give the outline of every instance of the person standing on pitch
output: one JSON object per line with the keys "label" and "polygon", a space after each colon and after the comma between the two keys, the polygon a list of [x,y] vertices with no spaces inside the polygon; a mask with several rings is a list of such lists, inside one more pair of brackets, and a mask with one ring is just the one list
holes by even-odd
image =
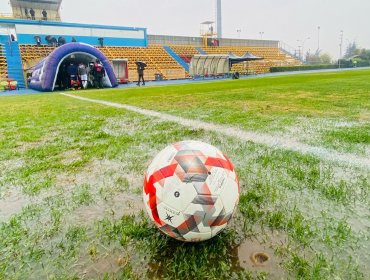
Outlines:
{"label": "person standing on pitch", "polygon": [[145,68],[144,65],[140,62],[136,62],[137,66],[138,78],[137,86],[140,86],[140,81],[142,81],[142,85],[145,85],[144,76],[144,72]]}
{"label": "person standing on pitch", "polygon": [[83,89],[86,89],[87,87],[87,80],[88,82],[87,75],[87,70],[85,65],[81,62],[78,67],[78,74],[82,84]]}

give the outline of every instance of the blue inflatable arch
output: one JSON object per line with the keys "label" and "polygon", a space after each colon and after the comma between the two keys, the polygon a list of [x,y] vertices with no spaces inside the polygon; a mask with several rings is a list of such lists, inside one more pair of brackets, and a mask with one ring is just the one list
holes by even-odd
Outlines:
{"label": "blue inflatable arch", "polygon": [[115,87],[118,85],[116,77],[109,61],[102,52],[90,45],[82,43],[68,43],[57,48],[47,57],[38,63],[34,68],[29,84],[29,88],[41,91],[53,91],[55,87],[59,70],[62,63],[69,63],[71,60],[77,63],[82,62],[87,65],[90,62],[99,59],[105,68],[106,74],[103,80],[103,85],[106,87]]}

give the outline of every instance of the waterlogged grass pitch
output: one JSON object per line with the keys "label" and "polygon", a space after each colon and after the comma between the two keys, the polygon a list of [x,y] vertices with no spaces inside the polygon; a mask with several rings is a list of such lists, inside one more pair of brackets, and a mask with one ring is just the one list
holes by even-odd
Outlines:
{"label": "waterlogged grass pitch", "polygon": [[[241,137],[231,137],[221,131],[205,130],[113,107],[70,98],[57,93],[0,98],[0,279],[191,279],[351,279],[368,279],[370,258],[370,167],[367,163],[370,156],[370,70],[215,82],[176,86],[105,90],[73,93],[85,97],[132,105],[192,120],[196,120],[255,133],[256,141],[246,141]],[[231,225],[216,238],[197,244],[179,243],[161,234],[146,218],[141,197],[143,174],[154,155],[170,143],[187,139],[201,140],[216,146],[231,158],[239,175],[242,191],[238,210]],[[266,146],[262,140],[275,138],[296,142],[295,150],[274,143]],[[306,146],[325,151],[322,157],[299,150]],[[347,161],[325,158],[329,151]]]}

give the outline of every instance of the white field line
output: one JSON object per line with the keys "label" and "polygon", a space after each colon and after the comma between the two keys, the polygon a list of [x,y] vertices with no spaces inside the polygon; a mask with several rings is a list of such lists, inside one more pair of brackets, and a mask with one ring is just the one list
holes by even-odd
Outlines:
{"label": "white field line", "polygon": [[202,129],[206,131],[210,131],[223,134],[227,136],[234,137],[244,141],[250,141],[259,144],[265,145],[271,148],[288,150],[311,155],[323,160],[338,162],[350,166],[370,169],[370,159],[347,153],[341,153],[331,149],[309,145],[287,138],[260,133],[245,131],[235,127],[228,127],[221,125],[180,117],[145,109],[142,109],[135,106],[88,98],[73,95],[69,94],[61,93],[62,95],[81,100],[127,110],[132,111],[144,115],[158,118],[161,120],[174,122],[186,127],[197,129]]}

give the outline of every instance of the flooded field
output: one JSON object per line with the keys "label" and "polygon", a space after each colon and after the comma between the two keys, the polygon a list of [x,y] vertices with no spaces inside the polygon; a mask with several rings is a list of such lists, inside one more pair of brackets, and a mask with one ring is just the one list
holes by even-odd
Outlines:
{"label": "flooded field", "polygon": [[[344,88],[356,81],[359,88],[358,97],[362,102],[346,98],[347,91],[336,88],[334,93],[327,80],[321,83],[307,76],[304,83],[294,83],[296,78],[273,78],[265,86],[256,81],[221,82],[217,85],[173,86],[163,89],[150,88],[119,91],[89,91],[82,94],[86,98],[110,101],[109,105],[80,100],[58,94],[3,97],[0,107],[0,279],[370,279],[370,178],[368,126],[370,105],[367,98],[369,85],[360,72],[350,77],[340,74],[326,76],[334,83],[341,83]],[[241,190],[239,205],[230,225],[216,237],[201,243],[185,243],[174,240],[161,233],[146,215],[142,198],[142,185],[146,168],[156,154],[170,143],[192,138],[210,143],[226,153],[233,162],[239,177]],[[312,95],[301,94],[313,86],[324,101],[304,100]],[[330,111],[331,94],[336,94],[337,106]],[[160,103],[163,99],[175,101],[173,107]],[[187,107],[175,102],[181,97],[185,99]],[[278,99],[270,93],[280,92]],[[280,112],[275,102],[283,106]],[[319,102],[313,108],[309,102]],[[131,105],[126,110],[122,104]]]}

